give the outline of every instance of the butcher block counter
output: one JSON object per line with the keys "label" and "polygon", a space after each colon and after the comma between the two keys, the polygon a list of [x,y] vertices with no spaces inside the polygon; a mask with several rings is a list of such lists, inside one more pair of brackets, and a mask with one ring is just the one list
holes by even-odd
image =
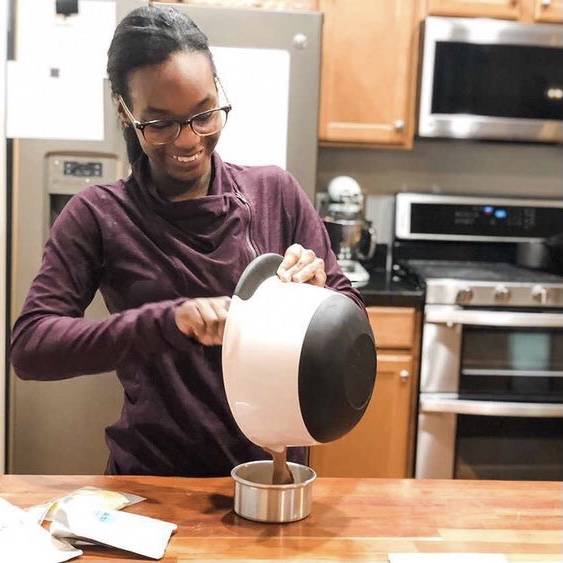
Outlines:
{"label": "butcher block counter", "polygon": [[[189,560],[286,560],[307,561],[332,560],[387,561],[387,554],[395,552],[428,553],[505,553],[507,561],[552,562],[563,560],[563,484],[559,482],[522,482],[320,478],[314,485],[312,514],[303,521],[282,525],[253,523],[238,517],[232,510],[233,483],[230,478],[115,477],[103,476],[36,476],[0,475],[0,496],[21,507],[37,504],[84,486],[92,486],[142,495],[148,500],[123,510],[175,522],[179,529],[172,537],[163,561],[168,563]],[[84,547],[84,555],[75,561],[132,561],[147,560],[125,552],[101,547]]]}

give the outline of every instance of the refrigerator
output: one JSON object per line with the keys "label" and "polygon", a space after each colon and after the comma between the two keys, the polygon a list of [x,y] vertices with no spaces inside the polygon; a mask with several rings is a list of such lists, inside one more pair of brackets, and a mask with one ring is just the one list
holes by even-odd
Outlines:
{"label": "refrigerator", "polygon": [[[6,256],[7,240],[6,217],[7,210],[6,157],[5,117],[6,97],[6,72],[7,50],[8,16],[8,3],[3,1],[0,5],[0,265],[0,308],[3,320],[0,324],[0,349],[5,351],[6,339],[6,324],[7,312],[6,289],[6,269],[7,260]],[[5,356],[2,352],[0,356],[0,474],[4,473],[5,467],[6,420],[6,375]]]}
{"label": "refrigerator", "polygon": [[[233,108],[217,149],[223,160],[245,164],[277,164],[292,172],[312,201],[315,190],[321,31],[322,17],[320,13],[220,8],[172,4],[174,8],[186,11],[208,35],[219,73]],[[91,183],[111,181],[128,174],[129,170],[114,104],[106,81],[104,85],[104,132],[102,140],[21,138],[13,139],[12,174],[10,180],[11,250],[10,327],[15,321],[41,261],[42,251],[51,223],[71,196]],[[122,389],[114,372],[47,382],[21,381],[9,367],[7,371],[7,472],[31,474],[98,474],[104,471],[108,454],[104,439],[104,428],[118,419],[122,403]],[[108,314],[99,292],[86,312],[86,318],[102,318]],[[116,4],[116,20],[147,1],[119,0]],[[103,170],[103,177],[88,177],[84,170]],[[265,112],[268,107],[274,113],[270,118]],[[81,175],[73,176],[71,170],[79,170]],[[80,56],[80,45],[76,45],[76,56]]]}

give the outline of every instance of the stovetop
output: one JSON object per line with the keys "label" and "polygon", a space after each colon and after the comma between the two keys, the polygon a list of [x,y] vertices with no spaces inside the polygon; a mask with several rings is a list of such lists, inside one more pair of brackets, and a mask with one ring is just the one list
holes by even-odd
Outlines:
{"label": "stovetop", "polygon": [[451,261],[435,260],[408,260],[402,264],[407,274],[413,275],[426,286],[425,304],[435,304],[467,306],[520,308],[527,307],[547,307],[556,308],[563,307],[563,277],[550,273],[518,267],[508,263],[496,262]]}
{"label": "stovetop", "polygon": [[535,283],[563,284],[563,277],[545,272],[520,267],[506,263],[459,261],[431,260],[409,260],[404,264],[409,270],[424,280],[435,279],[450,279],[485,282],[524,283],[536,284]]}

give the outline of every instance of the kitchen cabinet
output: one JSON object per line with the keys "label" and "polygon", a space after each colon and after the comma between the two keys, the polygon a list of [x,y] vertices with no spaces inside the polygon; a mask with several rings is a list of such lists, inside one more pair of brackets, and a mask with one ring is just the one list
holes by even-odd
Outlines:
{"label": "kitchen cabinet", "polygon": [[324,0],[319,0],[319,9],[324,14],[319,137],[323,145],[391,146],[406,148],[412,147],[414,131],[414,103],[415,99],[419,17],[421,13],[419,0],[390,0],[385,2]]}
{"label": "kitchen cabinet", "polygon": [[539,22],[558,23],[563,23],[563,0],[534,0],[534,19]]}
{"label": "kitchen cabinet", "polygon": [[517,20],[522,17],[522,7],[526,0],[485,0],[428,0],[428,14],[433,15],[459,17],[488,17]]}
{"label": "kitchen cabinet", "polygon": [[374,394],[362,419],[352,431],[339,440],[311,448],[309,462],[320,477],[412,477],[414,446],[414,435],[417,405],[419,352],[420,342],[420,314],[414,308],[368,307],[368,313],[378,348],[378,367]]}
{"label": "kitchen cabinet", "polygon": [[563,23],[563,0],[427,0],[427,15],[462,17],[488,17],[522,21],[523,22],[538,22]]}

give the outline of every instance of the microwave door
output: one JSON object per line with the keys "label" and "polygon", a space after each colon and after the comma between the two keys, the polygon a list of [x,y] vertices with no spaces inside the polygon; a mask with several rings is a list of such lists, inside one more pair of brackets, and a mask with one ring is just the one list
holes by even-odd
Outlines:
{"label": "microwave door", "polygon": [[515,140],[557,141],[563,140],[563,32],[560,26],[549,26],[478,20],[438,18],[428,18],[425,28],[420,98],[419,135],[431,137],[479,138]]}

